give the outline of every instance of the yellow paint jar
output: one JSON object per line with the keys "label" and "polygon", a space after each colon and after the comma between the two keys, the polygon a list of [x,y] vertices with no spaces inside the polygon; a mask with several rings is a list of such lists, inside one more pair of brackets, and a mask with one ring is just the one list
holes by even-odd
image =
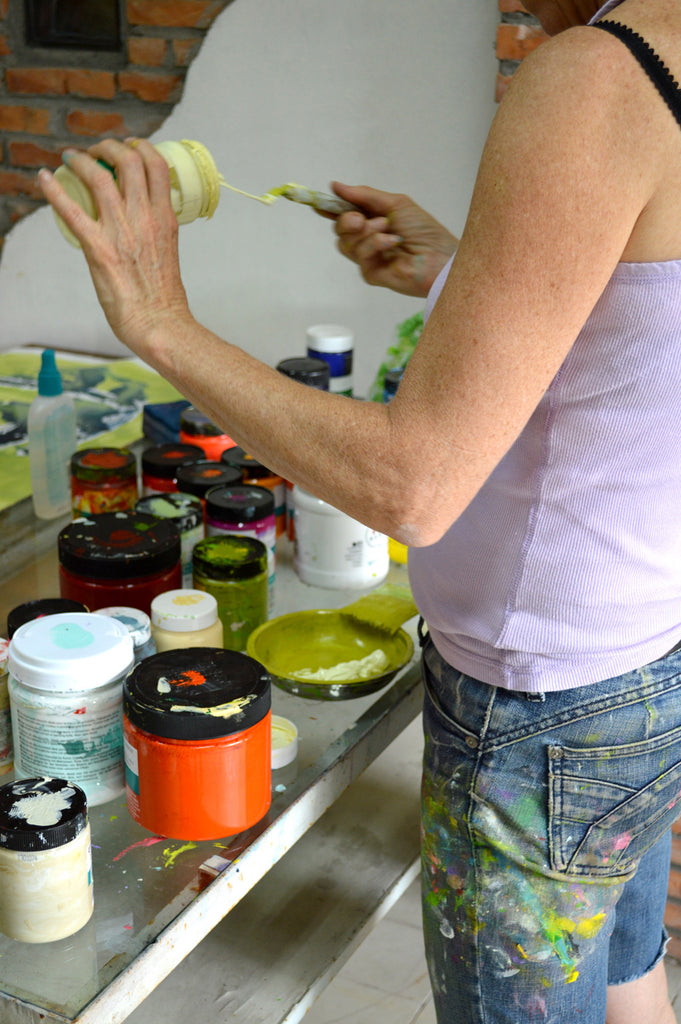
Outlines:
{"label": "yellow paint jar", "polygon": [[[200,217],[211,218],[219,202],[221,177],[212,156],[207,148],[199,142],[188,140],[160,142],[153,147],[166,159],[170,172],[171,204],[180,224],[189,223]],[[55,171],[55,177],[70,197],[94,220],[98,220],[98,211],[91,191],[78,175],[66,165],[62,165]],[[64,237],[75,247],[80,248],[80,243],[59,216],[55,212],[55,219]],[[112,168],[100,161],[105,166],[113,172]]]}

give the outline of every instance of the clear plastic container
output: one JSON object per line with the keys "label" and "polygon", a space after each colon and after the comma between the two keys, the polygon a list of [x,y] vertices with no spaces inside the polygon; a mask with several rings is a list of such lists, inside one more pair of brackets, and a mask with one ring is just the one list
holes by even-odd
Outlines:
{"label": "clear plastic container", "polygon": [[30,474],[34,510],[37,517],[43,519],[52,519],[67,514],[71,508],[70,459],[76,447],[76,424],[75,409],[72,397],[63,393],[61,376],[57,368],[54,352],[50,349],[43,351],[38,379],[38,394],[29,407],[27,426]]}

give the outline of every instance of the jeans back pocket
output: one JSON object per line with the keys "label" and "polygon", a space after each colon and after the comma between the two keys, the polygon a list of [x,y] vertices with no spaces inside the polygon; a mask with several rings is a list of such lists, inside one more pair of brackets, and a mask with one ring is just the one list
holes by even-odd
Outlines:
{"label": "jeans back pocket", "polygon": [[681,728],[652,740],[610,747],[579,749],[553,744],[548,748],[550,861],[552,869],[578,876],[617,877],[632,874],[642,855],[664,834],[681,812]]}

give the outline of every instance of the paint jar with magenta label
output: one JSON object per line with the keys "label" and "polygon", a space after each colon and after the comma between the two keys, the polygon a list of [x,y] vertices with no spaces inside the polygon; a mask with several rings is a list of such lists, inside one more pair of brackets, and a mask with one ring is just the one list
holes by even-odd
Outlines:
{"label": "paint jar with magenta label", "polygon": [[8,663],[15,768],[17,776],[45,775],[68,778],[83,788],[90,804],[100,804],[117,796],[123,789],[122,680],[133,666],[133,644],[127,629],[116,619],[95,614],[69,613],[35,620],[19,628],[11,640]]}
{"label": "paint jar with magenta label", "polygon": [[134,508],[136,512],[150,515],[160,519],[170,519],[179,530],[181,542],[182,585],[190,588],[192,584],[192,560],[193,548],[205,535],[203,505],[199,499],[192,495],[178,492],[150,495],[139,500]]}
{"label": "paint jar with magenta label", "polygon": [[60,590],[63,597],[81,601],[91,610],[116,605],[136,607],[149,614],[152,599],[159,593],[180,587],[182,582],[180,534],[173,522],[134,512],[102,513],[90,520],[84,519],[73,522],[60,532],[58,542]]}
{"label": "paint jar with magenta label", "polygon": [[211,594],[201,590],[185,588],[164,593],[154,598],[151,607],[152,634],[158,652],[174,649],[193,647],[214,647],[221,648],[223,644],[223,626],[218,614],[217,599]]}
{"label": "paint jar with magenta label", "polygon": [[9,640],[0,637],[0,776],[8,774],[13,769],[13,747],[7,673],[7,665],[9,645]]}
{"label": "paint jar with magenta label", "polygon": [[74,518],[82,515],[129,510],[133,509],[138,496],[137,475],[137,462],[134,454],[126,448],[102,447],[81,449],[71,456],[71,482],[72,510]]}
{"label": "paint jar with magenta label", "polygon": [[191,444],[201,447],[206,458],[210,460],[219,461],[221,455],[224,450],[235,445],[235,441],[225,433],[206,416],[191,405],[182,411],[180,417],[180,442]]}
{"label": "paint jar with magenta label", "polygon": [[142,488],[143,496],[159,493],[175,492],[179,490],[177,482],[177,474],[180,467],[205,459],[205,454],[201,448],[193,444],[167,443],[146,449],[141,455],[142,477]]}
{"label": "paint jar with magenta label", "polygon": [[210,594],[216,599],[218,614],[223,626],[223,644],[226,649],[244,651],[251,632],[267,620],[268,608],[268,554],[266,546],[256,538],[233,534],[212,536],[198,543],[194,551],[194,588]]}
{"label": "paint jar with magenta label", "polygon": [[269,675],[257,661],[237,652],[205,647],[161,652],[139,665],[124,682],[125,769],[128,808],[135,821],[158,835],[185,840],[210,840],[241,832],[260,820],[269,809],[271,797],[271,685]]}
{"label": "paint jar with magenta label", "polygon": [[237,485],[228,487],[217,487],[209,491],[206,497],[206,535],[235,534],[258,539],[264,543],[268,552],[268,578],[269,588],[268,605],[272,608],[275,577],[275,551],[276,537],[275,504],[274,496],[269,489],[258,486]]}
{"label": "paint jar with magenta label", "polygon": [[264,487],[272,492],[274,499],[275,529],[277,538],[284,534],[286,526],[286,508],[285,483],[282,477],[270,470],[239,446],[235,446],[223,452],[221,459],[223,463],[240,471],[242,484]]}
{"label": "paint jar with magenta label", "polygon": [[0,787],[0,932],[15,940],[30,943],[54,942],[72,935],[85,925],[93,911],[93,896],[90,831],[85,793],[77,785],[59,778],[38,777],[18,780]]}

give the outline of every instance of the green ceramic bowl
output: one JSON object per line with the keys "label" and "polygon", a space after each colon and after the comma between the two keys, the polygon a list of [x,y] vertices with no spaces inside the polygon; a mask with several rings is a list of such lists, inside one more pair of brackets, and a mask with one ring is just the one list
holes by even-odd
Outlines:
{"label": "green ceramic bowl", "polygon": [[[293,612],[268,621],[253,631],[248,640],[246,653],[262,663],[272,677],[272,681],[286,691],[302,696],[328,700],[346,699],[371,693],[385,686],[413,655],[413,640],[402,628],[391,634],[380,629],[354,621],[337,609]],[[367,677],[332,682],[306,679],[299,676],[300,670],[330,668],[340,663],[363,659],[378,649],[382,650],[389,661],[377,674]]]}

